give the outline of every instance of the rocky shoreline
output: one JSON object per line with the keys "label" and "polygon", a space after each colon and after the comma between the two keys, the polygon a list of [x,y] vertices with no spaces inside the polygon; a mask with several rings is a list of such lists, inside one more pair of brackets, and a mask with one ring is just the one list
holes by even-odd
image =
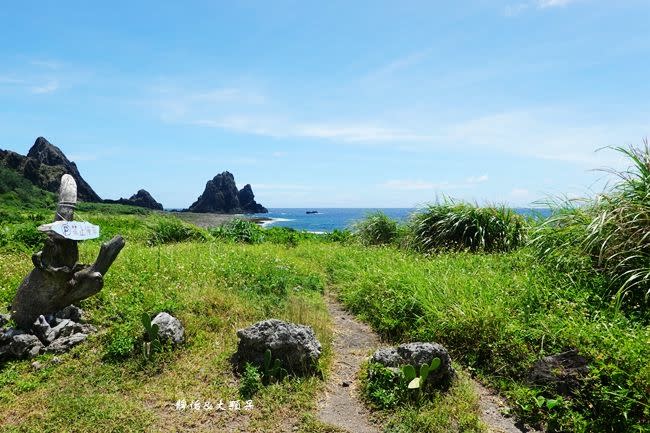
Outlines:
{"label": "rocky shoreline", "polygon": [[241,219],[251,221],[261,225],[265,222],[272,221],[272,218],[251,216],[250,214],[233,214],[211,213],[178,212],[173,212],[172,214],[182,220],[202,228],[211,228],[220,226],[234,219]]}

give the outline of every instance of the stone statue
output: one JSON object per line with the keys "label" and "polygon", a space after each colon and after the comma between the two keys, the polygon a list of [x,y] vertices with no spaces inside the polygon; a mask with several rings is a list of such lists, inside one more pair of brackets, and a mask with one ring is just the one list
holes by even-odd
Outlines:
{"label": "stone statue", "polygon": [[34,268],[21,284],[11,306],[11,315],[19,328],[29,330],[39,316],[54,313],[74,303],[98,293],[103,288],[103,277],[126,243],[120,235],[101,245],[96,262],[90,266],[78,264],[78,241],[66,237],[50,229],[58,221],[72,221],[77,200],[77,186],[73,177],[65,173],[62,178],[59,193],[59,201],[53,223],[38,228],[48,234],[43,250],[31,256]]}

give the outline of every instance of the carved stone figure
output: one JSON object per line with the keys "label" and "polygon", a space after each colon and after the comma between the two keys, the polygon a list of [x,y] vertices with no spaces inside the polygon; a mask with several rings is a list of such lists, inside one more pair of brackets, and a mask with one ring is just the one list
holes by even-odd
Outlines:
{"label": "carved stone figure", "polygon": [[[98,293],[103,288],[103,277],[125,244],[124,238],[117,236],[102,245],[96,261],[91,265],[78,264],[78,241],[67,238],[49,229],[47,225],[40,228],[48,234],[43,250],[31,256],[34,268],[21,284],[11,306],[11,316],[19,327],[26,330],[30,329],[39,316],[54,313],[74,303]],[[54,221],[73,221],[75,207],[77,200],[77,186],[73,177],[65,173],[62,178],[59,193],[59,201]]]}

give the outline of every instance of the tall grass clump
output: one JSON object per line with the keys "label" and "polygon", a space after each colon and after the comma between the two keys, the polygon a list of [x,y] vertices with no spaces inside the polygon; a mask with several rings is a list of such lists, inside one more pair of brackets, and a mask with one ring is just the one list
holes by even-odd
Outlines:
{"label": "tall grass clump", "polygon": [[210,232],[215,238],[235,242],[254,244],[262,243],[264,236],[264,229],[255,222],[238,218],[235,218],[218,227],[211,229]]}
{"label": "tall grass clump", "polygon": [[183,222],[177,218],[173,217],[159,217],[153,219],[149,224],[150,231],[148,243],[154,245],[178,242],[191,241],[204,241],[208,239],[209,235],[207,231]]}
{"label": "tall grass clump", "polygon": [[503,252],[512,250],[523,244],[525,236],[525,219],[513,210],[505,207],[480,207],[476,205],[448,200],[441,204],[432,204],[412,216],[409,226],[410,235],[409,244],[413,249],[423,252],[440,251]]}
{"label": "tall grass clump", "polygon": [[610,291],[619,306],[624,304],[629,307],[639,307],[647,303],[650,295],[650,149],[646,139],[642,147],[612,148],[627,157],[631,166],[624,171],[606,170],[619,178],[616,184],[593,200],[585,200],[581,208],[566,201],[555,207],[553,216],[534,230],[531,243],[539,255],[558,270],[576,275],[589,273],[607,279]]}
{"label": "tall grass clump", "polygon": [[367,215],[364,219],[360,220],[353,224],[352,230],[355,236],[363,245],[386,245],[395,241],[398,235],[398,226],[397,222],[389,217],[381,211],[377,211]]}
{"label": "tall grass clump", "polygon": [[613,148],[628,158],[632,165],[627,170],[621,171],[609,170],[620,179],[609,193],[603,194],[595,204],[596,211],[594,217],[588,226],[584,245],[593,257],[596,267],[610,276],[617,287],[616,298],[628,297],[630,301],[637,302],[643,299],[647,302],[650,291],[650,149],[646,138],[643,147]]}

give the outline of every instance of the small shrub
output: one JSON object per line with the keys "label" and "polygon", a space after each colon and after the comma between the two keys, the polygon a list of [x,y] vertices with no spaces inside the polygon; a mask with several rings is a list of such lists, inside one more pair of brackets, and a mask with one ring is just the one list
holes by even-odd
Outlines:
{"label": "small shrub", "polygon": [[252,244],[257,244],[262,242],[264,235],[264,229],[254,222],[237,218],[227,222],[221,226],[211,229],[210,232],[215,238],[236,242]]}
{"label": "small shrub", "polygon": [[241,378],[239,390],[240,396],[245,399],[250,399],[263,387],[262,381],[262,377],[257,367],[254,366],[248,363],[246,363],[243,374]]}
{"label": "small shrub", "polygon": [[45,235],[37,230],[37,225],[33,223],[22,223],[13,226],[11,232],[11,241],[17,244],[25,247],[31,249],[42,245],[45,238]]}
{"label": "small shrub", "polygon": [[349,230],[342,230],[336,229],[331,232],[329,232],[323,235],[322,239],[328,242],[335,242],[343,244],[349,243],[353,236]]}
{"label": "small shrub", "polygon": [[377,211],[368,215],[363,219],[355,223],[352,229],[355,236],[365,245],[386,245],[391,243],[396,239],[398,232],[398,224],[381,211]]}
{"label": "small shrub", "polygon": [[130,356],[133,351],[135,342],[135,338],[131,335],[123,327],[116,327],[106,337],[107,340],[104,358],[110,361],[118,361]]}
{"label": "small shrub", "polygon": [[449,250],[478,252],[503,252],[512,250],[522,245],[525,238],[525,220],[513,210],[505,207],[480,207],[470,204],[447,201],[442,204],[431,205],[413,215],[410,222],[409,245],[417,251],[425,252]]}
{"label": "small shrub", "polygon": [[204,241],[208,239],[208,232],[192,225],[185,223],[178,219],[173,217],[162,217],[155,218],[149,226],[150,229],[149,244],[155,245],[178,242],[191,241]]}
{"label": "small shrub", "polygon": [[381,409],[389,409],[394,407],[404,400],[407,390],[403,385],[401,376],[380,364],[374,363],[368,363],[367,374],[363,389],[365,397],[369,400],[371,404]]}

